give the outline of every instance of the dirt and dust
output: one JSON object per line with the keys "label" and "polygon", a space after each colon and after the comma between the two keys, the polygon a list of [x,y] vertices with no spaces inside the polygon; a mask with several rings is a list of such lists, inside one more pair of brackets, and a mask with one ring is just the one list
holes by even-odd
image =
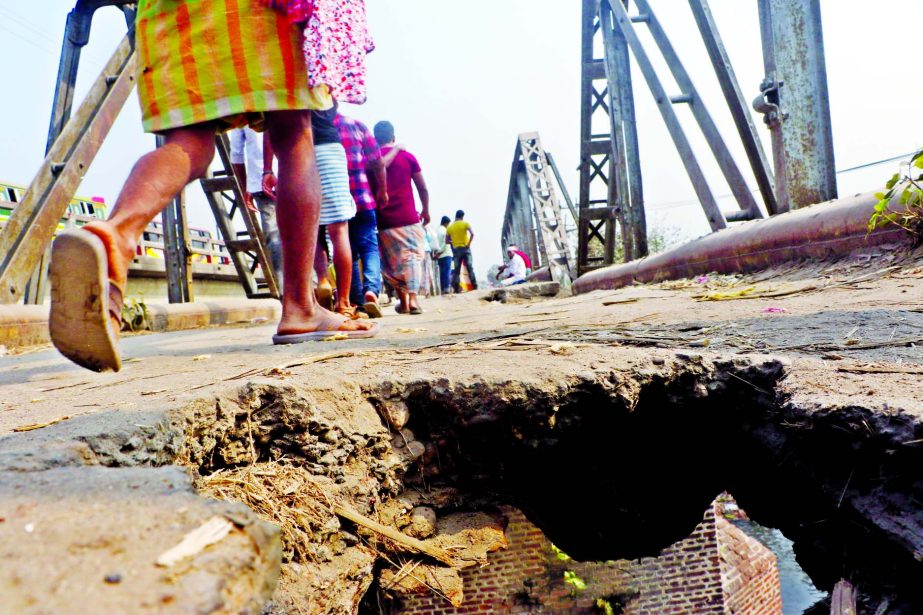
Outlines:
{"label": "dirt and dust", "polygon": [[[570,553],[606,559],[656,552],[693,528],[707,503],[728,485],[749,512],[793,536],[810,574],[824,587],[846,574],[863,581],[868,600],[918,606],[910,578],[918,574],[923,543],[919,468],[923,449],[923,393],[918,385],[923,337],[923,271],[919,255],[876,250],[834,263],[812,264],[744,277],[721,276],[554,299],[536,298],[486,302],[476,293],[429,300],[422,316],[387,315],[379,338],[273,348],[270,326],[133,336],[124,339],[125,369],[119,374],[93,374],[77,369],[46,348],[0,359],[0,474],[37,476],[67,468],[185,465],[201,494],[241,502],[283,529],[282,570],[270,612],[354,613],[368,589],[441,592],[452,603],[464,598],[454,570],[335,511],[343,506],[431,547],[467,555],[457,559],[481,565],[491,550],[503,548],[503,521],[495,506],[514,502]],[[615,494],[623,516],[592,512],[599,492]],[[14,590],[25,596],[46,591],[36,578]],[[15,430],[63,419],[55,424],[16,434]]]}

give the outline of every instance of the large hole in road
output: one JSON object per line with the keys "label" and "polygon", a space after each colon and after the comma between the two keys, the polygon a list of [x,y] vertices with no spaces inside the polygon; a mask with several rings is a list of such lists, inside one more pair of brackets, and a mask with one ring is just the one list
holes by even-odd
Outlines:
{"label": "large hole in road", "polygon": [[[670,359],[655,359],[645,370],[604,370],[538,386],[478,379],[389,381],[359,390],[308,391],[276,383],[248,384],[238,398],[200,404],[188,415],[189,463],[200,473],[199,488],[217,497],[242,500],[264,516],[285,526],[286,562],[274,612],[356,612],[378,612],[402,612],[386,597],[398,576],[418,576],[444,600],[451,600],[436,562],[334,512],[339,505],[445,548],[476,552],[469,561],[487,563],[486,552],[501,547],[504,506],[517,509],[559,549],[578,561],[626,560],[654,556],[694,532],[717,495],[729,491],[754,522],[780,531],[793,543],[798,562],[817,587],[828,592],[839,579],[847,579],[859,588],[862,612],[923,613],[923,598],[918,580],[923,569],[913,546],[920,542],[921,448],[902,444],[923,438],[915,422],[899,413],[885,414],[858,407],[828,411],[795,408],[784,395],[784,365],[772,359],[737,358],[723,362],[678,354]],[[436,514],[430,520],[412,518],[421,505]],[[450,543],[464,533],[465,547]]]}

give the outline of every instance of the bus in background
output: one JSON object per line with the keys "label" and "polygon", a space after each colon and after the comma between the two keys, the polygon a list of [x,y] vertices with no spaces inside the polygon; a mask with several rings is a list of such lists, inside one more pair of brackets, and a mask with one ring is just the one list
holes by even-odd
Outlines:
{"label": "bus in background", "polygon": [[[108,208],[103,197],[93,197],[88,199],[83,197],[75,197],[68,205],[65,216],[58,224],[56,232],[63,231],[71,221],[78,227],[95,220],[106,220]],[[0,229],[2,229],[17,204],[21,201],[25,191],[25,187],[0,183]]]}
{"label": "bus in background", "polygon": [[[190,227],[189,232],[193,263],[202,263],[220,265],[228,265],[232,262],[223,241],[212,238],[210,231],[203,229]],[[164,259],[164,246],[163,227],[160,221],[155,220],[147,226],[136,250],[136,255]]]}
{"label": "bus in background", "polygon": [[[108,206],[102,197],[85,198],[76,196],[68,205],[65,217],[59,223],[55,233],[65,230],[69,225],[80,226],[96,220],[106,220],[108,211]],[[198,228],[189,228],[193,262],[221,265],[230,265],[230,258],[224,242],[213,238],[210,231]],[[145,230],[137,249],[137,255],[164,259],[163,229],[160,221],[153,221]],[[0,183],[0,231],[17,205],[22,199],[25,187]]]}

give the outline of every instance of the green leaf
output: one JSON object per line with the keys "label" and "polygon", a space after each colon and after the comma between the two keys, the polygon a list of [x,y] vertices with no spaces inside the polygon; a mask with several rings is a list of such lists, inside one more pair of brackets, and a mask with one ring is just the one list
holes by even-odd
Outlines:
{"label": "green leaf", "polygon": [[564,577],[565,583],[570,584],[578,590],[585,590],[587,586],[585,582],[575,573],[572,571],[564,571]]}
{"label": "green leaf", "polygon": [[886,188],[890,190],[891,189],[900,181],[900,173],[895,173],[892,177],[886,184]]}

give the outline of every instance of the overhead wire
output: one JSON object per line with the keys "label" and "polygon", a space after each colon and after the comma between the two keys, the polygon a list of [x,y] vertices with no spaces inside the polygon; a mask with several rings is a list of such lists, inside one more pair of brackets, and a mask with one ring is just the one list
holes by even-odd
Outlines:
{"label": "overhead wire", "polygon": [[[917,152],[909,152],[874,161],[861,164],[834,171],[838,175],[848,173],[854,171],[872,167],[887,163],[901,160],[912,156]],[[671,201],[649,204],[645,205],[651,209],[662,210],[675,209],[696,206],[701,202],[697,199],[685,199],[683,200]],[[734,195],[729,192],[714,196],[715,199],[727,198]],[[758,193],[759,189],[750,188],[751,192]]]}

